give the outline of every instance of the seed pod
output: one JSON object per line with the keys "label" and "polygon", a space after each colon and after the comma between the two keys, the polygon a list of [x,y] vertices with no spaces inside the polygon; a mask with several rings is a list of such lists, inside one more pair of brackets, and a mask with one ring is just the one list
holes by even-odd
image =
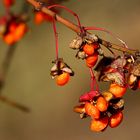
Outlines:
{"label": "seed pod", "polygon": [[70,74],[71,77],[72,75],[73,77],[74,73],[71,68],[67,67],[65,67],[61,69],[63,72],[66,72]]}
{"label": "seed pod", "polygon": [[89,116],[85,113],[81,113],[80,116],[81,119],[87,118]]}
{"label": "seed pod", "polygon": [[124,99],[120,99],[114,106],[115,109],[119,109],[124,107]]}
{"label": "seed pod", "polygon": [[81,46],[83,42],[83,41],[82,37],[78,36],[70,42],[69,47],[72,49],[79,49]]}
{"label": "seed pod", "polygon": [[88,32],[86,36],[84,36],[84,41],[90,44],[94,42],[97,42],[98,40],[98,36],[94,34],[88,34]]}
{"label": "seed pod", "polygon": [[104,52],[102,48],[101,47],[97,49],[98,54],[101,56],[105,55],[104,54]]}
{"label": "seed pod", "polygon": [[132,74],[129,76],[128,83],[131,87],[137,80],[137,77]]}
{"label": "seed pod", "polygon": [[53,79],[57,76],[59,75],[58,71],[54,71],[49,74],[52,76],[52,80]]}
{"label": "seed pod", "polygon": [[111,81],[121,86],[124,86],[125,84],[124,73],[122,72],[117,71],[115,72],[105,72],[105,74],[100,77],[100,80],[103,81]]}
{"label": "seed pod", "polygon": [[135,60],[134,66],[132,68],[131,73],[136,76],[140,76],[140,61],[138,59],[136,62]]}
{"label": "seed pod", "polygon": [[118,112],[118,111],[122,111],[124,108],[124,99],[120,98],[114,98],[116,99],[112,99],[110,102],[108,111],[112,114],[114,114]]}
{"label": "seed pod", "polygon": [[51,69],[51,71],[57,71],[58,69],[56,64],[55,63]]}
{"label": "seed pod", "polygon": [[76,58],[81,59],[85,59],[87,55],[86,54],[84,51],[78,51],[76,55]]}
{"label": "seed pod", "polygon": [[50,74],[52,75],[52,79],[53,78],[58,75],[62,74],[63,72],[68,73],[71,77],[72,75],[73,77],[74,73],[70,67],[65,63],[64,62],[62,58],[59,58],[59,59],[52,62],[53,63],[54,63],[53,67],[51,69],[51,73]]}
{"label": "seed pod", "polygon": [[126,65],[127,61],[124,57],[118,56],[113,62],[111,65],[111,67],[117,69],[118,68],[122,68]]}

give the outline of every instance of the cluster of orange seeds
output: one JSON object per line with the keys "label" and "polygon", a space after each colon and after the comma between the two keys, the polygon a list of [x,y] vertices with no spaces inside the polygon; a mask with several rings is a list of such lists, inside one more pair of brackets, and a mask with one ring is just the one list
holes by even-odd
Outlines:
{"label": "cluster of orange seeds", "polygon": [[10,46],[16,43],[24,36],[28,29],[26,22],[26,20],[21,16],[23,16],[22,14],[18,15],[13,14],[10,10],[11,6],[15,3],[15,0],[3,0],[3,3],[5,7],[6,11],[6,12],[5,16],[1,17],[0,20],[0,35],[4,42]]}
{"label": "cluster of orange seeds", "polygon": [[27,30],[27,25],[23,22],[18,23],[14,22],[10,22],[12,23],[8,23],[10,24],[8,25],[6,33],[3,35],[3,40],[10,46],[16,43],[17,42],[23,37]]}
{"label": "cluster of orange seeds", "polygon": [[[79,101],[80,105],[74,107],[74,111],[80,114],[81,119],[85,118],[90,117],[91,119],[90,129],[93,131],[100,132],[105,130],[109,125],[112,128],[119,126],[123,119],[123,115],[124,103],[123,96],[126,92],[127,88],[134,89],[132,90],[140,89],[140,55],[138,51],[138,55],[129,53],[125,53],[121,56],[116,56],[116,54],[112,51],[110,47],[112,44],[107,41],[105,46],[113,55],[113,57],[107,57],[104,53],[102,47],[103,44],[101,39],[97,35],[88,33],[87,30],[96,30],[104,31],[114,36],[112,33],[102,28],[90,27],[82,27],[77,14],[65,7],[60,5],[53,5],[48,7],[49,3],[53,3],[56,1],[47,0],[48,4],[47,5],[43,2],[37,0],[41,6],[38,8],[36,7],[34,18],[34,22],[39,25],[45,21],[53,22],[53,27],[55,36],[56,50],[56,60],[52,62],[53,64],[50,74],[55,81],[58,86],[63,86],[67,84],[70,80],[71,76],[74,76],[74,73],[70,66],[65,63],[63,59],[58,57],[58,34],[56,30],[56,23],[57,15],[51,16],[42,12],[41,9],[43,6],[49,9],[56,7],[62,8],[66,10],[75,16],[78,22],[78,26],[81,31],[76,38],[73,39],[69,45],[70,48],[77,51],[76,58],[84,60],[87,67],[89,68],[91,77],[91,91],[80,96]],[[3,5],[4,3],[6,13],[4,17],[0,18],[0,37],[10,46],[16,43],[24,36],[28,29],[27,25],[25,20],[23,19],[21,14],[16,16],[10,12],[9,8],[15,3],[15,0],[3,0]],[[99,81],[110,82],[109,90],[102,92],[99,91],[98,86],[96,82],[96,78]],[[117,37],[116,38],[123,44],[124,48],[128,46],[122,40]],[[99,56],[103,56],[103,58],[97,64]],[[54,13],[58,13],[58,11],[54,11],[57,9],[53,9]],[[94,89],[95,85],[98,88]],[[94,72],[93,73],[93,68],[94,68]]]}
{"label": "cluster of orange seeds", "polygon": [[[108,125],[112,128],[116,127],[122,122],[123,116],[122,110],[124,109],[124,101],[122,98],[126,90],[126,88],[124,87],[121,87],[118,85],[111,84],[109,91],[106,91],[100,94],[99,92],[95,91],[91,91],[88,93],[86,93],[80,97],[79,102],[80,102],[80,106],[78,106],[74,107],[74,111],[78,113],[80,113],[80,117],[83,118],[90,116],[92,120],[90,125],[90,129],[97,132],[104,131],[107,127]],[[115,92],[111,92],[111,88],[113,87],[114,91],[116,90],[117,92],[117,98],[116,96],[116,92],[114,93]],[[123,88],[123,90],[121,89]]]}
{"label": "cluster of orange seeds", "polygon": [[[86,62],[87,67],[89,67],[92,71],[92,68],[96,65],[96,66],[94,70],[96,71],[96,78],[100,81],[106,81],[111,82],[108,90],[103,92],[99,92],[99,90],[96,90],[92,88],[90,92],[86,93],[79,98],[80,105],[74,107],[74,111],[78,113],[80,113],[80,117],[83,118],[90,116],[92,120],[90,126],[90,130],[98,132],[103,131],[109,126],[112,128],[116,127],[122,122],[123,118],[124,101],[122,97],[126,92],[129,87],[128,81],[130,81],[130,77],[129,75],[131,70],[135,72],[132,73],[133,77],[137,77],[131,80],[131,85],[135,85],[136,82],[139,88],[139,72],[136,72],[137,71],[139,71],[139,65],[138,63],[137,68],[134,68],[134,62],[131,60],[134,58],[129,55],[119,56],[115,58],[105,57],[100,45],[98,41],[98,37],[95,35],[87,35],[83,37],[77,36],[70,44],[70,48],[75,49],[73,50],[78,50],[76,57],[79,59],[84,59]],[[98,55],[104,56],[103,57],[97,65],[96,64],[98,59]],[[93,71],[90,77],[96,81],[96,80],[94,76],[94,72]],[[93,82],[93,86],[97,85],[97,83]],[[134,61],[138,61],[137,59]]]}

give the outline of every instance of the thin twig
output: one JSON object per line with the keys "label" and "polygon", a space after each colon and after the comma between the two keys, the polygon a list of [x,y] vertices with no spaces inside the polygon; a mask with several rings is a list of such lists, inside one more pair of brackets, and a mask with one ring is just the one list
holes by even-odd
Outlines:
{"label": "thin twig", "polygon": [[[81,34],[81,30],[80,27],[68,20],[64,18],[63,18],[57,14],[46,7],[45,6],[41,7],[39,3],[40,2],[38,2],[34,0],[25,0],[28,2],[36,8],[41,8],[40,10],[45,13],[53,17],[55,16],[57,21],[63,24],[72,30],[79,34],[80,32]],[[114,49],[120,51],[129,53],[135,55],[136,53],[140,53],[139,52],[138,50],[134,50],[126,48],[123,46],[117,45],[104,40],[100,38],[99,39],[99,43],[105,46],[105,47]]]}
{"label": "thin twig", "polygon": [[19,103],[13,101],[2,95],[0,95],[0,101],[4,101],[2,102],[6,103],[11,106],[25,112],[30,112],[29,108],[24,106],[25,105],[22,105]]}

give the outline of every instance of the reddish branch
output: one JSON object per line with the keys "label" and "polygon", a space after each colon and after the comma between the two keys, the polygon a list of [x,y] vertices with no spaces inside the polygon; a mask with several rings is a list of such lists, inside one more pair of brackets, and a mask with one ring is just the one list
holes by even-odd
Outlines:
{"label": "reddish branch", "polygon": [[[69,28],[77,33],[81,33],[81,31],[80,27],[68,20],[64,18],[63,18],[57,14],[46,7],[44,6],[40,7],[40,6],[39,2],[38,2],[34,0],[27,0],[28,2],[36,8],[40,8],[41,11],[55,18],[56,20],[57,21],[63,24]],[[123,46],[117,45],[104,40],[100,38],[99,39],[99,43],[105,46],[105,47],[114,49],[120,51],[129,53],[135,55],[135,54],[139,54],[139,51],[137,50],[130,49],[126,48]]]}

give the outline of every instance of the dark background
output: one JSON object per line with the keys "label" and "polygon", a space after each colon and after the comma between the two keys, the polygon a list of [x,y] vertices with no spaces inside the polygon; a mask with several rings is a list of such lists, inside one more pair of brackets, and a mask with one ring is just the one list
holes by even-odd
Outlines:
{"label": "dark background", "polygon": [[[104,133],[94,133],[89,130],[90,119],[80,120],[79,115],[73,112],[73,108],[78,102],[79,96],[90,89],[89,84],[90,81],[89,76],[89,72],[83,61],[78,60],[74,58],[75,52],[67,47],[69,42],[77,35],[59,23],[58,26],[57,24],[59,35],[60,56],[63,56],[65,61],[72,67],[76,74],[65,87],[60,87],[56,86],[55,81],[52,80],[50,76],[51,61],[55,59],[55,44],[52,29],[52,25],[48,23],[37,26],[33,24],[33,21],[29,21],[30,30],[26,36],[19,43],[9,70],[6,81],[6,85],[3,90],[3,94],[12,99],[26,105],[31,108],[31,113],[27,114],[13,108],[3,103],[0,103],[0,140],[68,140],[110,140],[125,140],[139,139],[139,131],[140,105],[139,101],[140,99],[139,90],[134,92],[135,91],[128,90],[125,96],[125,102],[124,119],[121,125],[117,128],[112,129],[108,128]],[[70,0],[67,2],[62,3],[77,13],[80,17],[82,24],[86,26],[93,26],[104,27],[117,34],[124,40],[125,40],[130,48],[139,49],[140,39],[140,1],[138,0],[83,0]],[[0,63],[2,63],[8,47],[0,40]],[[106,34],[98,31],[94,32],[103,38],[115,42],[113,38]],[[19,11],[21,6],[22,0],[19,0],[13,8],[14,11]],[[62,11],[61,15],[73,21],[74,18],[64,11]],[[100,83],[100,89],[104,90],[108,89],[108,84]],[[0,16],[3,12],[3,7],[0,2]]]}

